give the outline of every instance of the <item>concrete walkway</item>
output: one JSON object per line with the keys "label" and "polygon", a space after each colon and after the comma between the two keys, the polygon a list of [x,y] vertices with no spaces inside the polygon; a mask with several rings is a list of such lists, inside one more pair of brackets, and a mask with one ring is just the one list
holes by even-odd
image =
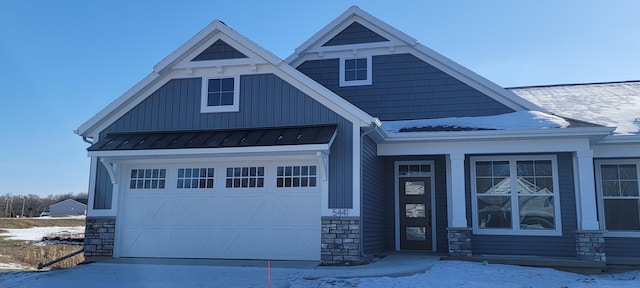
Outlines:
{"label": "concrete walkway", "polygon": [[269,287],[288,287],[295,281],[325,278],[349,278],[394,277],[406,276],[427,271],[439,260],[439,256],[417,252],[395,252],[370,264],[355,266],[318,266],[318,262],[290,261],[270,261],[271,268],[267,269],[267,261],[221,260],[152,259],[116,259],[77,266],[70,269],[46,272],[10,273],[6,275],[0,275],[0,287],[7,287]]}

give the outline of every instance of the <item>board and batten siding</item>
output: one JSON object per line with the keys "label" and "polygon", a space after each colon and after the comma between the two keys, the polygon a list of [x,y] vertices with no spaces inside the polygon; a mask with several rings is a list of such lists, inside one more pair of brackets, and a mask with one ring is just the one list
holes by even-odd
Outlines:
{"label": "board and batten siding", "polygon": [[372,85],[339,87],[339,59],[310,60],[299,65],[297,69],[326,87],[369,114],[384,121],[434,118],[487,116],[515,112],[509,108],[427,63],[410,54],[377,55],[372,57]]}
{"label": "board and batten siding", "polygon": [[361,228],[363,236],[363,251],[365,255],[369,255],[388,250],[392,247],[388,239],[393,239],[393,235],[388,235],[387,224],[389,205],[389,197],[386,192],[385,186],[384,161],[377,156],[377,146],[375,142],[368,137],[364,137],[362,144],[362,195],[362,213]]}
{"label": "board and batten siding", "polygon": [[331,39],[321,46],[331,46],[344,45],[357,44],[379,42],[385,42],[389,40],[380,35],[370,30],[364,26],[357,22],[354,22],[347,27]]}
{"label": "board and batten siding", "polygon": [[[484,254],[491,255],[524,255],[547,256],[556,256],[576,257],[576,239],[575,233],[577,226],[576,205],[573,166],[573,162],[571,153],[556,153],[557,158],[560,204],[562,231],[562,236],[488,235],[472,235],[472,244],[473,254],[478,255]],[[468,172],[466,178],[467,196],[467,216],[470,221],[476,221],[477,216],[473,215],[471,208],[471,197],[469,173]],[[469,171],[470,166],[469,155],[466,160],[466,170]]]}
{"label": "board and batten siding", "polygon": [[[352,123],[326,107],[280,78],[272,74],[259,74],[240,76],[240,112],[200,113],[202,78],[172,79],[101,132],[100,137],[104,137],[111,132],[156,131],[193,130],[284,126],[338,123],[337,133],[329,155],[329,209],[352,208],[353,167],[352,158],[353,135]],[[94,209],[111,209],[112,186],[107,173],[102,165],[98,165],[96,183]]]}

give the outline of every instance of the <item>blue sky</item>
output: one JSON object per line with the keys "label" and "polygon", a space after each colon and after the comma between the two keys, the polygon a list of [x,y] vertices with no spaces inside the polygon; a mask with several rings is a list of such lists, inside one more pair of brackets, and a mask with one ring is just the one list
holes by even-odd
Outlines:
{"label": "blue sky", "polygon": [[637,30],[640,25],[640,1],[432,1],[347,1],[339,0],[317,1],[120,1],[61,1],[3,0],[0,4],[0,194],[53,194],[87,192],[89,164],[85,149],[88,145],[71,132],[152,71],[153,66],[215,19],[220,19],[232,28],[283,59],[290,55],[295,48],[351,6],[355,5],[413,37],[434,50],[504,87],[552,84],[633,80],[640,80],[640,40]]}

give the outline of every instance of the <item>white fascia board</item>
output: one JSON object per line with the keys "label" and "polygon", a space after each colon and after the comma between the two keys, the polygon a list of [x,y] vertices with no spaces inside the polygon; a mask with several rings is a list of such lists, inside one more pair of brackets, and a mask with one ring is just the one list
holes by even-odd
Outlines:
{"label": "white fascia board", "polygon": [[327,88],[318,83],[286,63],[283,62],[278,65],[279,71],[275,71],[275,74],[292,85],[333,111],[344,117],[356,125],[361,127],[368,126],[375,121],[376,118],[368,114],[343,98],[337,95]]}
{"label": "white fascia board", "polygon": [[145,158],[168,157],[166,158],[187,157],[214,156],[218,155],[225,156],[239,155],[243,156],[250,155],[257,155],[268,154],[273,155],[286,154],[315,153],[319,151],[328,153],[330,148],[329,144],[288,145],[270,146],[244,147],[212,148],[198,148],[176,149],[156,149],[134,150],[119,150],[97,151],[89,151],[87,156],[94,157],[102,157],[116,160],[119,159]]}
{"label": "white fascia board", "polygon": [[[297,59],[313,49],[317,49],[325,42],[332,38],[353,22],[356,21],[365,26],[368,24],[376,26],[371,30],[386,38],[392,42],[399,41],[412,45],[416,44],[417,40],[411,37],[399,30],[382,21],[354,5],[352,6],[343,13],[328,24],[297,48],[294,53],[286,58],[285,62],[295,65],[294,62],[298,63]],[[384,44],[388,46],[393,43],[387,42],[380,42],[379,45]],[[330,49],[332,48],[324,47],[321,49]]]}
{"label": "white fascia board", "polygon": [[610,134],[614,128],[606,127],[591,127],[587,128],[561,128],[530,130],[491,130],[469,131],[431,132],[409,132],[389,133],[383,129],[378,129],[385,142],[437,142],[463,140],[464,141],[490,141],[504,139],[530,139],[551,138],[555,139],[560,138],[569,138],[582,137],[586,138],[593,137],[603,137]]}
{"label": "white fascia board", "polygon": [[377,156],[422,155],[459,154],[497,154],[520,153],[545,153],[566,152],[585,151],[590,149],[589,140],[586,138],[568,138],[561,141],[557,139],[511,139],[488,141],[466,141],[462,139],[454,141],[442,142],[436,142],[382,143],[377,145]]}
{"label": "white fascia board", "polygon": [[[279,58],[229,27],[220,21],[215,20],[177,49],[154,66],[154,71],[123,94],[87,121],[74,131],[77,135],[86,136],[93,136],[116,120],[134,106],[125,104],[132,103],[138,104],[161,86],[167,79],[171,79],[171,72],[167,70],[170,65],[175,65],[188,54],[193,52],[196,48],[206,49],[207,47],[200,47],[204,42],[213,38],[227,40],[238,49],[253,60],[248,62],[242,59],[237,62],[222,61],[215,64],[217,65],[228,64],[241,65],[253,65],[265,63],[270,63],[276,66],[283,61]],[[223,33],[218,38],[214,37],[219,33]],[[195,64],[194,68],[202,68]],[[189,67],[178,67],[183,69]]]}
{"label": "white fascia board", "polygon": [[640,134],[636,134],[638,135],[610,135],[606,137],[602,140],[598,142],[598,145],[617,144],[640,144]]}
{"label": "white fascia board", "polygon": [[498,85],[439,53],[421,44],[417,44],[415,50],[421,53],[413,54],[415,56],[475,89],[483,93],[497,101],[516,111],[531,110],[540,111],[549,114],[553,113],[528,101],[512,92]]}

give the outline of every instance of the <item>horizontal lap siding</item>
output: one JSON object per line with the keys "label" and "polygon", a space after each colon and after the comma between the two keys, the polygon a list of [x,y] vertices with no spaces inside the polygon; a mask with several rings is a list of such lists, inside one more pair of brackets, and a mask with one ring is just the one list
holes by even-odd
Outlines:
{"label": "horizontal lap siding", "polygon": [[409,54],[375,56],[372,59],[372,85],[339,87],[339,59],[332,59],[307,61],[296,68],[302,72],[371,115],[387,121],[394,120],[434,118],[495,115],[512,112],[509,108],[434,67]]}
{"label": "horizontal lap siding", "polygon": [[362,186],[363,190],[362,197],[362,222],[363,244],[364,253],[368,255],[388,250],[390,246],[389,240],[393,237],[387,233],[387,222],[388,198],[385,192],[384,162],[377,156],[377,144],[369,138],[365,137],[362,144],[362,173],[363,181]]}
{"label": "horizontal lap siding", "polygon": [[[575,231],[577,227],[575,193],[572,157],[570,153],[559,153],[557,156],[560,198],[560,204],[562,228],[562,236],[525,236],[503,235],[472,235],[472,250],[475,255],[483,254],[494,255],[526,255],[549,256],[576,257],[576,244]],[[472,214],[471,209],[470,196],[470,181],[467,176],[467,217],[472,221],[476,221],[476,216]],[[469,171],[469,162],[467,158],[467,171]]]}
{"label": "horizontal lap siding", "polygon": [[605,237],[605,250],[606,256],[615,257],[640,257],[640,238],[625,238]]}
{"label": "horizontal lap siding", "polygon": [[[139,104],[101,132],[101,138],[110,132],[189,130],[265,127],[333,123],[338,123],[337,134],[330,151],[329,162],[329,208],[352,208],[353,202],[352,196],[353,170],[352,152],[353,138],[352,123],[337,114],[302,92],[273,74],[241,75],[240,102],[240,111],[223,113],[200,113],[201,78],[175,79],[169,81]],[[96,208],[107,209],[111,207],[111,194],[112,186],[106,173],[102,167],[98,167],[96,191]]]}

